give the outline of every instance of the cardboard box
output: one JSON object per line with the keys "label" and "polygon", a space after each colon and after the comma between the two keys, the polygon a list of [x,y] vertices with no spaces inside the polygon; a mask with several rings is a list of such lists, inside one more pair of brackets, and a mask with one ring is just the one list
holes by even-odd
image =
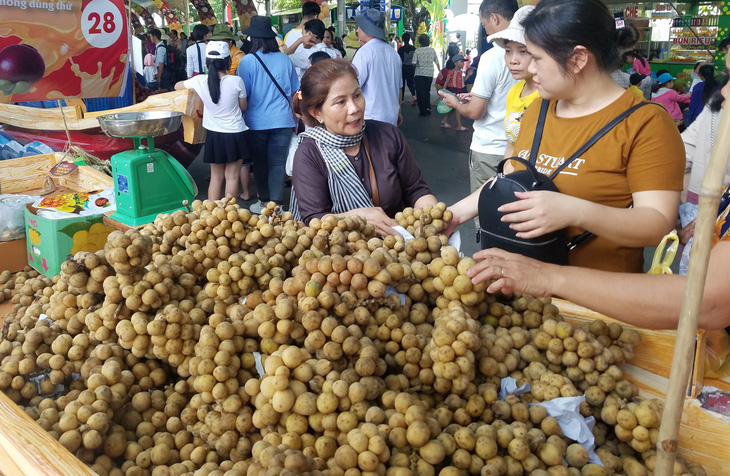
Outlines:
{"label": "cardboard box", "polygon": [[103,248],[109,233],[114,230],[103,223],[103,214],[89,216],[58,219],[51,219],[36,215],[39,210],[27,204],[25,213],[26,225],[26,242],[28,261],[33,268],[48,277],[52,277],[60,273],[61,265],[69,256],[81,251],[95,252]]}
{"label": "cardboard box", "polygon": [[[60,265],[72,251],[101,249],[95,245],[98,232],[102,230],[108,233],[111,228],[98,224],[92,231],[92,225],[102,222],[102,215],[91,217],[76,217],[60,220],[43,219],[27,208],[25,212],[26,230],[26,238],[8,244],[0,243],[0,270],[5,268],[6,258],[12,256],[10,263],[18,271],[28,264],[50,278],[60,271]],[[61,153],[54,153],[20,158],[3,161],[0,170],[0,187],[4,193],[35,195],[42,193],[44,181],[52,167],[62,160],[70,160]],[[66,191],[85,191],[113,188],[113,179],[89,166],[79,166],[77,170],[69,175],[52,178],[57,194]],[[88,235],[90,230],[94,235],[90,241]],[[12,255],[3,251],[9,249],[13,251]],[[32,229],[33,236],[28,235]]]}
{"label": "cardboard box", "polygon": [[21,271],[29,263],[26,254],[26,240],[21,238],[16,240],[0,242],[0,271],[7,270],[14,272]]}

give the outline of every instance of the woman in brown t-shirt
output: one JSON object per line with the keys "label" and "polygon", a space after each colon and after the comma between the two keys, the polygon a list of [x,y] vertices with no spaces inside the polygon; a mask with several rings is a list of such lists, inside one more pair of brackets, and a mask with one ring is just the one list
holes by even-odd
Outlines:
{"label": "woman in brown t-shirt", "polygon": [[363,216],[382,235],[395,233],[391,227],[397,223],[391,218],[405,207],[422,208],[427,205],[434,205],[438,202],[426,184],[421,173],[401,132],[395,126],[377,121],[364,121],[365,100],[360,89],[355,71],[347,61],[337,59],[319,61],[307,70],[301,81],[301,91],[294,96],[293,108],[310,128],[300,135],[302,138],[293,160],[291,210],[295,218],[305,222],[331,214]]}
{"label": "woman in brown t-shirt", "polygon": [[[643,246],[654,246],[674,227],[684,171],[684,150],[682,140],[670,116],[659,107],[651,106],[637,110],[562,171],[554,181],[561,193],[543,191],[516,193],[517,200],[500,208],[505,222],[509,222],[520,238],[535,238],[566,227],[568,236],[576,236],[587,230],[597,236],[569,253],[569,264],[604,270],[643,272]],[[524,22],[528,51],[533,59],[530,68],[542,99],[551,101],[536,162],[539,171],[549,175],[603,126],[641,100],[616,84],[609,74],[619,59],[617,47],[625,47],[636,40],[636,29],[616,23],[612,14],[600,0],[542,0]],[[542,101],[535,101],[526,111],[522,119],[520,134],[514,146],[514,155],[528,159]],[[450,208],[455,214],[451,229],[476,215],[480,190]]]}

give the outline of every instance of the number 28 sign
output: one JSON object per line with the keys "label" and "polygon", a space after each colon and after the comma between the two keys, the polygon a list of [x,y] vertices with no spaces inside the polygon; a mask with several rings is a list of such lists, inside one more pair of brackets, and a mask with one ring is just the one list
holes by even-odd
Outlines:
{"label": "number 28 sign", "polygon": [[127,22],[123,0],[0,0],[0,15],[3,33],[0,37],[0,61],[4,50],[7,56],[25,58],[24,61],[0,62],[0,102],[29,101],[78,97],[102,97],[119,96],[126,77],[128,65],[128,37]]}
{"label": "number 28 sign", "polygon": [[105,48],[110,46],[117,41],[125,24],[118,8],[110,0],[93,0],[85,6],[82,12],[82,17],[81,26],[84,37],[91,45],[97,48]]}

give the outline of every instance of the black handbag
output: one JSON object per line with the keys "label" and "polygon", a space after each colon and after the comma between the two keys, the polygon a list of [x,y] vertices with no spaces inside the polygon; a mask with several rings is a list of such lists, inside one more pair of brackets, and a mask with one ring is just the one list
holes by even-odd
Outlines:
{"label": "black handbag", "polygon": [[[498,164],[496,176],[489,180],[480,193],[478,205],[480,227],[477,231],[477,240],[483,249],[495,247],[545,262],[564,265],[568,263],[568,252],[589,241],[594,235],[590,231],[568,239],[565,230],[557,230],[539,237],[530,239],[518,238],[516,231],[509,228],[509,224],[500,220],[505,215],[497,210],[501,206],[515,201],[515,192],[539,191],[543,190],[547,191],[560,192],[553,181],[558,174],[584,153],[601,138],[636,110],[646,105],[657,103],[643,102],[635,105],[619,115],[603,127],[572,155],[568,158],[549,176],[540,173],[535,166],[550,101],[543,100],[530,153],[529,161],[516,157],[505,159]],[[504,164],[511,160],[517,161],[525,166],[525,170],[516,171],[507,175],[503,172]]]}

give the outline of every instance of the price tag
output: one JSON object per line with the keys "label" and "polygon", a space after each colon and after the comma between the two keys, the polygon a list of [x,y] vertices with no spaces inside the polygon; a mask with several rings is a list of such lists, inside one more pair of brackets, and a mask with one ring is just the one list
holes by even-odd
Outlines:
{"label": "price tag", "polygon": [[118,8],[111,2],[107,0],[92,0],[82,11],[81,27],[84,38],[94,47],[99,48],[105,48],[114,44],[119,38],[123,29],[124,21]]}

